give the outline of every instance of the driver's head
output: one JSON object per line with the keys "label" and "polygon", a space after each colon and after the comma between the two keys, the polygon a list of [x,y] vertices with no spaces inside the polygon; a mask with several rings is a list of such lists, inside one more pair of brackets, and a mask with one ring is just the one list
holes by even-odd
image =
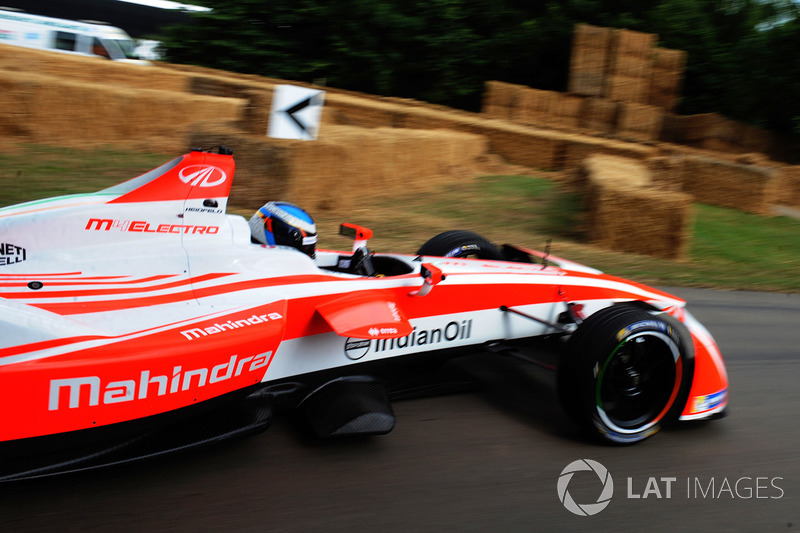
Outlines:
{"label": "driver's head", "polygon": [[249,222],[253,242],[269,245],[281,245],[293,247],[314,258],[317,239],[316,227],[311,216],[298,206],[287,202],[267,202],[252,216]]}

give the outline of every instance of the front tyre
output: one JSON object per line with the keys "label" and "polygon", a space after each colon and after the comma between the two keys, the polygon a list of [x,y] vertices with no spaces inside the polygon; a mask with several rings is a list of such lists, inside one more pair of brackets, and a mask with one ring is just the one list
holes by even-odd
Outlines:
{"label": "front tyre", "polygon": [[423,256],[435,256],[459,258],[472,258],[492,260],[500,260],[504,259],[502,252],[499,248],[483,237],[475,233],[464,230],[452,230],[436,235],[420,247],[416,254]]}
{"label": "front tyre", "polygon": [[640,309],[624,305],[608,307],[596,313],[583,322],[568,343],[567,351],[560,361],[558,371],[558,389],[561,402],[568,414],[583,429],[612,443],[625,444],[638,442],[656,433],[663,425],[676,419],[687,399],[694,371],[694,356],[690,332],[676,320],[666,315],[656,316]]}

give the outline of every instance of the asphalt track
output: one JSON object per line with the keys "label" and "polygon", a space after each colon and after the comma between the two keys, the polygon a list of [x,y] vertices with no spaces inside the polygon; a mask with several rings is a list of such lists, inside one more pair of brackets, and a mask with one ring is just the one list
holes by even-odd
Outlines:
{"label": "asphalt track", "polygon": [[[800,523],[800,295],[674,290],[690,301],[690,309],[714,334],[726,359],[731,383],[730,415],[723,420],[664,431],[644,443],[627,447],[600,446],[582,440],[565,419],[556,401],[553,376],[549,372],[505,359],[476,360],[466,366],[486,384],[482,391],[396,402],[397,427],[391,434],[370,439],[320,442],[302,436],[288,419],[278,419],[267,433],[209,450],[136,466],[0,487],[0,530],[9,532],[62,530],[99,531],[549,531],[798,531]],[[575,516],[560,503],[557,487],[559,475],[569,463],[586,457],[606,466],[615,486],[608,506],[593,516]],[[601,481],[591,472],[577,472],[567,486],[570,497],[578,504],[594,503],[602,491]]]}

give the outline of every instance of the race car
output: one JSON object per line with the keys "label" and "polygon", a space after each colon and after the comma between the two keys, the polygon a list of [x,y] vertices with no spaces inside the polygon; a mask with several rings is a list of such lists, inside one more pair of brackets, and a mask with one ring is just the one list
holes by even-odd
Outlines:
{"label": "race car", "polygon": [[225,213],[235,167],[231,150],[223,148],[194,150],[138,177],[102,191],[34,201],[0,209],[0,480],[14,480],[74,471],[147,458],[265,430],[279,409],[301,413],[318,437],[390,433],[396,423],[391,403],[399,382],[407,383],[455,357],[477,353],[555,356],[559,398],[568,416],[591,436],[623,445],[648,438],[668,422],[721,417],[727,407],[728,385],[725,366],[714,339],[675,296],[537,251],[510,245],[497,246],[477,234],[465,230],[445,231],[422,245],[414,256],[369,251],[370,229],[343,223],[339,231],[354,242],[341,251],[317,249],[314,219],[298,206],[280,201],[269,202],[250,219]]}

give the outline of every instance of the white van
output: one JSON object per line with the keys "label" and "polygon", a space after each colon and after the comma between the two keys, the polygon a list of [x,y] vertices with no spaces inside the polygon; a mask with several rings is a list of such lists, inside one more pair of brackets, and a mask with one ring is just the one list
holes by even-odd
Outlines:
{"label": "white van", "polygon": [[104,24],[60,19],[7,10],[0,10],[0,44],[8,44],[31,48],[56,51],[77,55],[101,57],[117,61],[142,63],[134,53],[135,41],[122,29]]}

